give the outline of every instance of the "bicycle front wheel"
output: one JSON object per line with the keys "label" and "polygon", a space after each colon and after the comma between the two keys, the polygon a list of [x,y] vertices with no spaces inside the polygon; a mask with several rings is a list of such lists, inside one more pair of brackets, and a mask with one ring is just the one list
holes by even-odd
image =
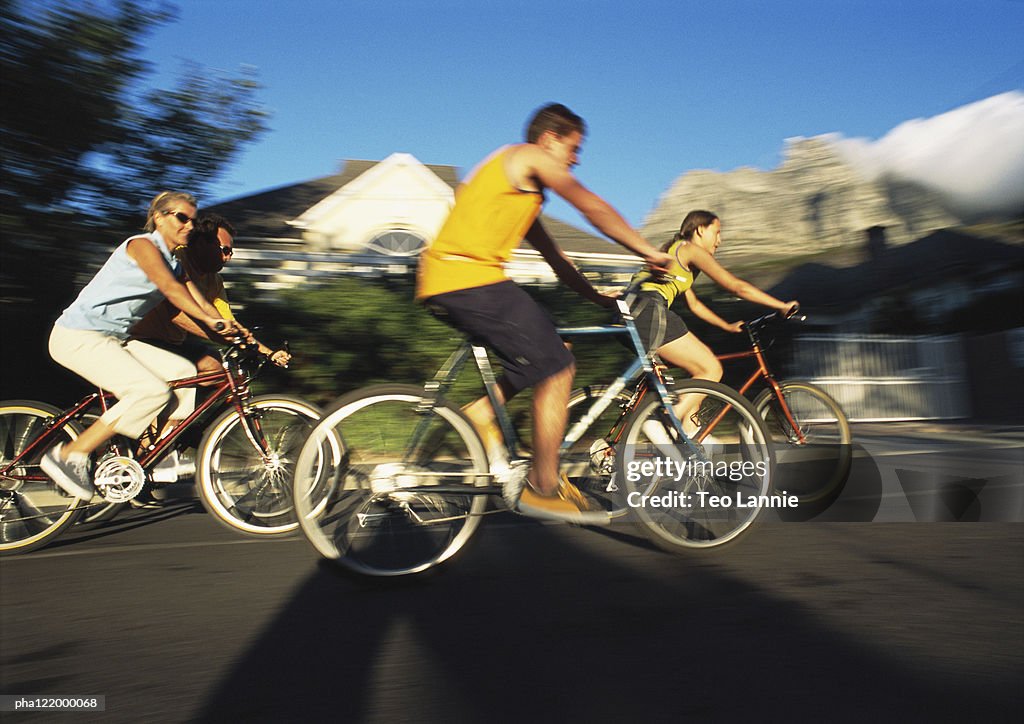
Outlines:
{"label": "bicycle front wheel", "polygon": [[196,481],[199,496],[206,509],[221,525],[254,537],[270,537],[291,535],[298,527],[291,495],[291,482],[296,461],[305,439],[321,416],[319,408],[300,399],[288,396],[268,395],[253,398],[246,406],[247,422],[234,409],[226,412],[211,424],[200,443],[197,454]]}
{"label": "bicycle front wheel", "polygon": [[850,425],[839,404],[823,390],[810,382],[793,380],[779,382],[782,401],[768,388],[756,398],[754,405],[763,420],[779,461],[778,472],[774,487],[798,498],[800,504],[816,503],[839,494],[851,469],[852,451]]}
{"label": "bicycle front wheel", "polygon": [[368,576],[397,576],[422,572],[451,558],[464,546],[478,526],[487,502],[489,467],[483,445],[468,419],[456,408],[444,402],[424,400],[421,387],[382,384],[344,396],[328,410],[308,438],[299,457],[293,495],[301,530],[320,554],[347,569]]}
{"label": "bicycle front wheel", "polygon": [[39,464],[43,453],[53,445],[74,440],[83,430],[76,422],[68,421],[52,438],[49,444],[35,451],[16,465],[11,464],[33,441],[46,431],[47,421],[61,413],[58,409],[44,403],[16,400],[0,402],[0,470],[5,471],[0,477],[0,555],[23,553],[36,549],[46,544],[75,522],[81,513],[83,501],[69,496],[42,473]]}
{"label": "bicycle front wheel", "polygon": [[700,447],[691,447],[680,439],[669,419],[663,403],[656,395],[640,406],[625,432],[617,472],[621,477],[627,505],[652,541],[666,550],[681,551],[708,549],[732,542],[748,531],[768,501],[774,459],[762,422],[751,403],[726,385],[702,380],[687,380],[675,384],[674,390],[681,404],[694,397],[702,400],[692,420],[699,426],[693,438]]}

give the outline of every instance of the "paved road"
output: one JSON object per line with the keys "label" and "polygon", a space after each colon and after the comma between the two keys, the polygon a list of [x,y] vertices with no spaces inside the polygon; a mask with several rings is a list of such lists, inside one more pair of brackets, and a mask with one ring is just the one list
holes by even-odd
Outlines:
{"label": "paved road", "polygon": [[[1024,669],[1024,526],[1010,523],[766,523],[729,551],[683,558],[653,550],[630,526],[600,532],[498,515],[488,520],[469,549],[442,574],[388,585],[351,580],[320,563],[304,541],[251,541],[221,528],[189,501],[175,501],[162,511],[128,515],[102,530],[78,530],[41,552],[0,561],[0,693],[106,695],[107,710],[101,715],[5,715],[5,721],[479,721],[660,721],[745,719],[819,721],[1016,721],[1024,709],[1020,688]],[[882,465],[877,478],[886,481],[895,469]]]}

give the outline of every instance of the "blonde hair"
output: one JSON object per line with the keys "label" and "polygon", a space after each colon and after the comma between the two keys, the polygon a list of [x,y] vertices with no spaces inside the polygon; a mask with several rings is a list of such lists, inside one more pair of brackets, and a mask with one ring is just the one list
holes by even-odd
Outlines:
{"label": "blonde hair", "polygon": [[150,203],[144,229],[148,232],[154,231],[156,227],[155,223],[155,219],[158,214],[164,211],[169,207],[179,202],[186,203],[197,208],[197,200],[193,195],[186,192],[167,191],[163,191],[156,196]]}

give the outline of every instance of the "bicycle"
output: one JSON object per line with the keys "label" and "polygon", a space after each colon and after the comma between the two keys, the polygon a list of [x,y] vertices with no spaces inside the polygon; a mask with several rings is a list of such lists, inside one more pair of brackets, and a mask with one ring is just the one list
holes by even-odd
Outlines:
{"label": "bicycle", "polygon": [[[767,385],[753,400],[754,407],[764,422],[778,460],[775,486],[796,497],[800,506],[821,502],[841,490],[849,474],[852,460],[851,429],[847,418],[839,404],[821,388],[806,380],[778,380],[769,366],[764,353],[774,341],[762,342],[762,332],[772,324],[785,321],[803,321],[807,317],[795,315],[786,316],[777,311],[743,323],[743,328],[749,339],[750,348],[744,351],[718,355],[717,360],[725,362],[747,359],[756,359],[755,370],[736,391],[745,396],[759,381]],[[585,409],[606,392],[606,387],[599,385],[575,389],[571,394],[569,403],[571,427],[577,407]],[[642,373],[638,371],[627,381],[626,390],[636,383]],[[629,394],[625,389],[616,396],[621,404],[629,400]]]}
{"label": "bicycle", "polygon": [[117,434],[94,454],[93,478],[97,493],[89,502],[70,496],[55,485],[38,467],[43,454],[55,444],[73,440],[115,400],[110,393],[98,389],[65,410],[37,401],[15,400],[0,402],[0,555],[24,553],[46,545],[90,511],[103,513],[92,520],[112,518],[114,507],[129,503],[153,482],[152,470],[169,452],[185,448],[184,435],[211,411],[228,408],[207,426],[197,448],[195,478],[197,491],[204,508],[222,525],[253,537],[289,536],[297,529],[290,493],[291,468],[302,441],[320,415],[320,408],[298,398],[285,395],[253,395],[251,384],[267,360],[254,346],[237,340],[221,350],[222,370],[171,381],[170,389],[212,385],[211,393],[189,416],[158,440],[142,444]]}
{"label": "bicycle", "polygon": [[[499,500],[513,510],[529,461],[516,456],[516,434],[506,410],[496,399],[496,381],[486,350],[467,338],[426,385],[377,385],[342,396],[328,409],[303,446],[296,466],[293,497],[301,531],[320,554],[350,571],[373,576],[397,576],[423,572],[451,559],[468,542],[485,514],[502,511],[501,504],[488,511],[488,500]],[[695,379],[674,384],[643,348],[627,304],[618,302],[622,323],[558,330],[562,335],[627,334],[636,358],[562,441],[563,468],[579,468],[576,444],[633,375],[643,379],[617,418],[617,444],[595,456],[586,451],[585,487],[601,497],[608,523],[632,513],[652,542],[673,551],[710,549],[736,540],[752,526],[768,496],[773,458],[763,424],[750,402],[725,385]],[[444,398],[471,356],[474,360],[505,441],[506,455],[489,460],[479,435],[461,409]],[[687,436],[671,405],[686,395],[703,396],[700,427],[692,437]],[[677,475],[653,469],[659,461],[692,466]],[[653,507],[649,501],[667,498],[677,501],[675,507]],[[722,475],[714,471],[719,464],[743,473]],[[715,435],[714,455],[703,445]]]}

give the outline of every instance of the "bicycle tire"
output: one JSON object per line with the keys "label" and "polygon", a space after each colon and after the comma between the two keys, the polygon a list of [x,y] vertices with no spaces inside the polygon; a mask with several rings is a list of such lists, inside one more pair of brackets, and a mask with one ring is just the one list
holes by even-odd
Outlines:
{"label": "bicycle tire", "polygon": [[291,493],[291,482],[299,452],[308,433],[320,418],[321,412],[319,408],[299,398],[282,395],[265,395],[252,398],[245,406],[249,414],[258,416],[260,428],[271,453],[267,458],[261,455],[250,440],[238,414],[234,409],[226,411],[208,426],[200,443],[196,458],[196,489],[203,506],[217,522],[231,529],[253,537],[283,537],[293,534],[298,528]]}
{"label": "bicycle tire", "polygon": [[[451,559],[463,548],[477,528],[487,503],[488,460],[482,443],[468,418],[456,407],[440,400],[426,406],[421,387],[406,385],[380,385],[359,390],[342,397],[326,411],[304,445],[297,466],[293,495],[301,530],[316,550],[325,558],[354,573],[370,576],[400,576],[421,573]],[[430,490],[442,485],[449,489],[443,492]]]}
{"label": "bicycle tire", "polygon": [[[769,493],[774,459],[762,421],[751,403],[734,390],[720,383],[698,380],[685,380],[674,384],[674,391],[679,401],[691,394],[703,395],[696,440],[708,431],[715,437],[705,439],[698,456],[686,444],[677,444],[674,431],[660,399],[655,396],[641,403],[625,431],[619,450],[617,471],[629,509],[649,539],[657,546],[673,552],[704,550],[732,543],[750,530],[765,504]],[[646,424],[654,422],[653,430],[669,436],[659,440]],[[660,459],[665,460],[661,474],[652,470]]]}
{"label": "bicycle tire", "polygon": [[[82,511],[83,501],[68,495],[48,479],[40,482],[8,479],[0,477],[0,555],[22,554],[42,547],[57,537],[77,520]],[[62,413],[59,409],[45,403],[23,400],[0,401],[0,466],[4,466],[19,454],[43,431],[46,421]],[[67,442],[78,437],[83,430],[79,424],[69,420],[62,428],[65,433],[60,441]],[[21,473],[37,471],[44,449],[14,469]]]}
{"label": "bicycle tire", "polygon": [[779,460],[776,487],[797,496],[800,504],[818,503],[837,496],[844,486],[852,464],[852,437],[850,425],[840,405],[820,387],[803,380],[779,381],[780,389],[795,420],[805,438],[805,443],[800,443],[791,425],[784,415],[772,390],[767,388],[755,398],[754,406],[765,423]]}

